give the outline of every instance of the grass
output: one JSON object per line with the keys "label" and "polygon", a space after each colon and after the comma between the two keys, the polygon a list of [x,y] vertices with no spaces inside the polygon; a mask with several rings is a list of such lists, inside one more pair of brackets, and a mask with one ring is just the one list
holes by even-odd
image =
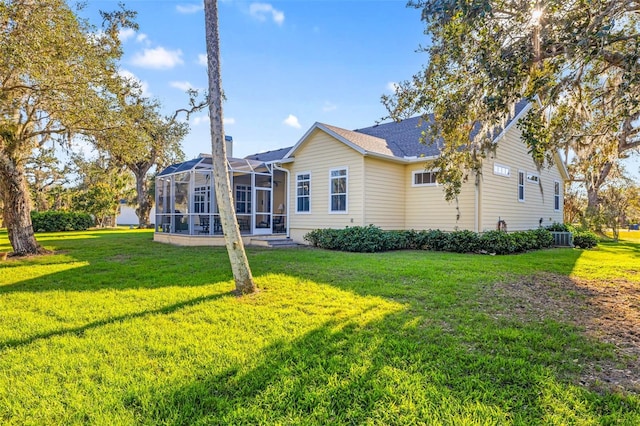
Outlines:
{"label": "grass", "polygon": [[[150,231],[121,230],[39,235],[37,240],[56,255],[0,262],[0,424],[150,424],[382,424],[640,424],[640,397],[635,389],[609,389],[581,381],[588,367],[623,363],[615,347],[589,335],[577,324],[553,317],[529,319],[513,314],[507,300],[488,296],[496,283],[516,283],[544,273],[608,284],[620,279],[639,288],[637,263],[640,241],[632,232],[620,243],[607,242],[592,251],[556,249],[511,256],[483,256],[409,251],[374,254],[340,253],[309,249],[247,249],[259,294],[236,298],[224,248],[182,248],[154,243]],[[0,251],[10,250],[6,232],[0,232]]]}

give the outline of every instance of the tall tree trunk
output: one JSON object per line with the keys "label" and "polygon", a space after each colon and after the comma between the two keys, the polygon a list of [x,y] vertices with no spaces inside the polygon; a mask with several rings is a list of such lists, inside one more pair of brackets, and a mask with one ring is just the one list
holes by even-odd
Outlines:
{"label": "tall tree trunk", "polygon": [[136,208],[135,212],[139,221],[138,227],[142,229],[148,227],[150,212],[152,205],[152,200],[148,193],[148,185],[147,176],[148,168],[143,168],[134,170],[134,174],[136,181]]}
{"label": "tall tree trunk", "polygon": [[599,192],[601,188],[607,180],[614,163],[609,161],[603,164],[598,170],[594,170],[594,176],[587,176],[585,183],[587,194],[587,212],[597,212],[599,209],[600,198],[599,197]]}
{"label": "tall tree trunk", "polygon": [[4,222],[8,228],[8,235],[10,242],[15,254],[20,256],[31,255],[45,252],[36,241],[30,215],[31,209],[29,195],[29,191],[23,169],[11,159],[4,156],[0,158],[0,191],[4,204],[4,208],[3,212]]}
{"label": "tall tree trunk", "polygon": [[211,129],[213,167],[216,199],[219,207],[222,227],[235,282],[237,293],[241,294],[254,293],[256,289],[251,272],[234,210],[226,157],[226,149],[224,138],[219,40],[217,0],[204,0],[206,40],[208,60],[209,94],[209,110]]}

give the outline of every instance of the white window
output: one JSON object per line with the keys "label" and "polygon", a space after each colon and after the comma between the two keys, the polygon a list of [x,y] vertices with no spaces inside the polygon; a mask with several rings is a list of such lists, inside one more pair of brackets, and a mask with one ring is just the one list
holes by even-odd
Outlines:
{"label": "white window", "polygon": [[532,172],[528,172],[527,175],[527,180],[528,182],[538,184],[540,180],[538,174]]}
{"label": "white window", "polygon": [[518,201],[524,202],[525,200],[525,172],[521,171],[518,171]]}
{"label": "white window", "polygon": [[508,166],[502,165],[498,163],[494,163],[493,171],[494,175],[504,176],[506,177],[510,177],[510,169]]}
{"label": "white window", "polygon": [[330,171],[330,212],[347,212],[347,185],[348,175],[346,167],[341,169],[334,169]]}
{"label": "white window", "polygon": [[560,189],[561,187],[560,182],[556,181],[554,181],[554,210],[559,211],[561,208],[561,193]]}
{"label": "white window", "polygon": [[413,172],[413,182],[412,186],[433,186],[437,184],[437,171],[430,170],[432,171],[417,171]]}
{"label": "white window", "polygon": [[310,173],[301,173],[296,175],[296,212],[299,213],[304,212],[302,213],[310,212]]}
{"label": "white window", "polygon": [[210,188],[211,187],[207,186],[194,187],[194,213],[210,213]]}
{"label": "white window", "polygon": [[243,214],[249,214],[252,212],[251,199],[251,194],[252,190],[251,186],[243,185],[236,185],[236,195],[235,199],[236,205],[236,213]]}

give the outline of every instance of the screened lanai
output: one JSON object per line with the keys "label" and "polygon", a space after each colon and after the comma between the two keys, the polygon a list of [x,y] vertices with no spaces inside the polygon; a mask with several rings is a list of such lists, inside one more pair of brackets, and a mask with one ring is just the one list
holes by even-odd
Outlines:
{"label": "screened lanai", "polygon": [[[212,160],[211,156],[202,154],[197,158],[167,167],[156,177],[156,233],[164,233],[194,236],[222,236],[222,227],[214,190]],[[287,181],[285,172],[277,169],[271,164],[253,160],[243,159],[227,158],[227,165],[238,223],[241,233],[247,235],[260,235],[287,234],[286,188]]]}

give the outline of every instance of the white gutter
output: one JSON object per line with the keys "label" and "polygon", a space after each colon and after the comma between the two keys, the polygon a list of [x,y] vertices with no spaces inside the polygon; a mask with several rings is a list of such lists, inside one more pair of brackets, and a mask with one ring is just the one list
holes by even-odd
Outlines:
{"label": "white gutter", "polygon": [[476,180],[475,190],[474,209],[475,207],[474,224],[474,229],[475,233],[479,233],[479,214],[480,216],[479,207],[479,198],[480,184],[481,182],[477,175],[476,177],[477,181]]}

